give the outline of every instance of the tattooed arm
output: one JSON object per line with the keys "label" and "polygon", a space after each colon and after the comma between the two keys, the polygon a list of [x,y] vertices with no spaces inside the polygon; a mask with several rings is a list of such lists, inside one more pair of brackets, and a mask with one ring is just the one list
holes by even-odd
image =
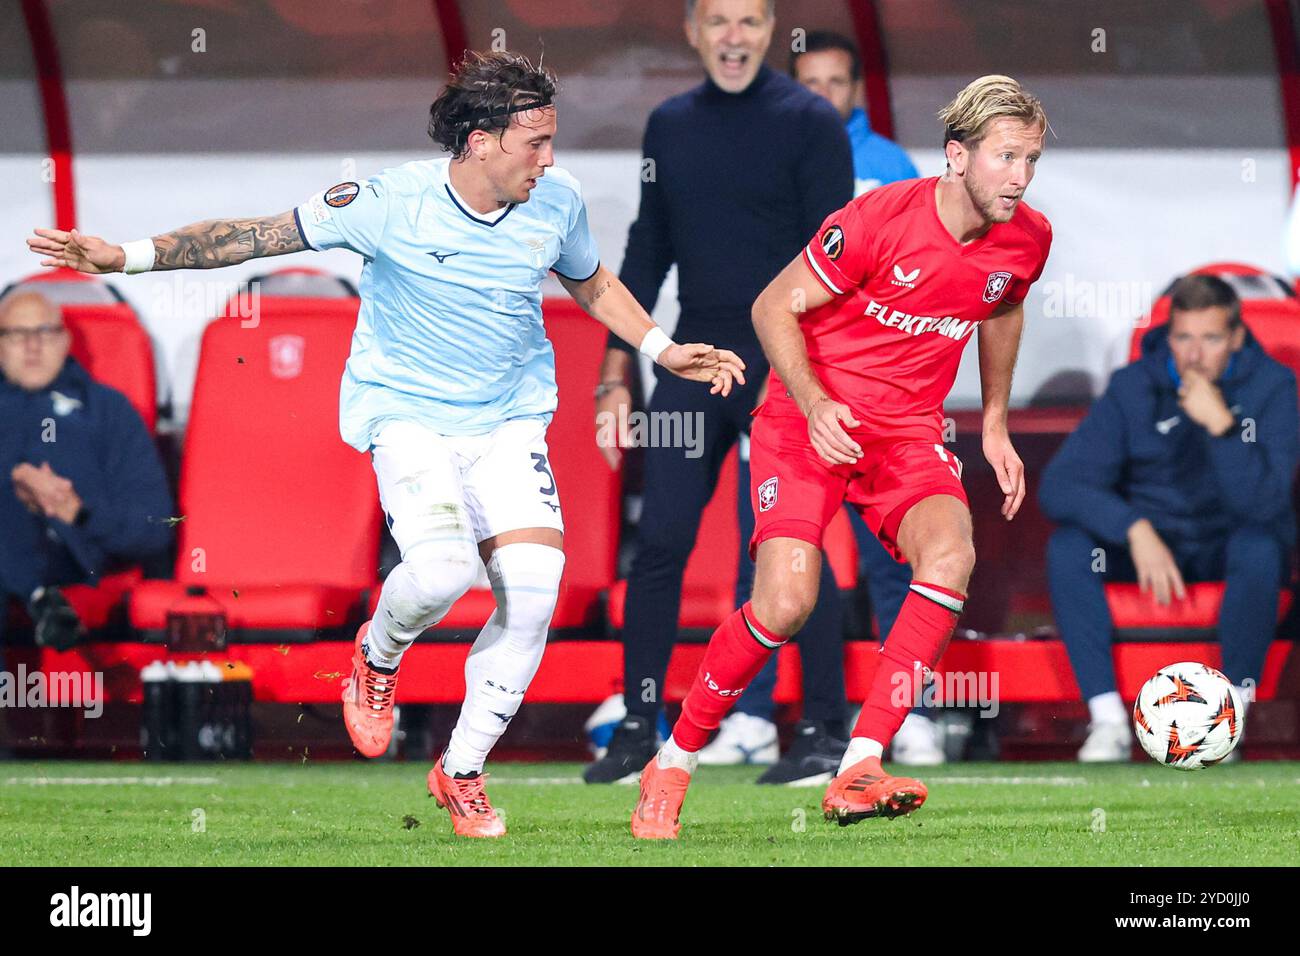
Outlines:
{"label": "tattooed arm", "polygon": [[619,279],[602,264],[591,277],[584,281],[578,281],[557,275],[561,284],[584,310],[620,338],[635,348],[655,325],[649,316]]}
{"label": "tattooed arm", "polygon": [[[154,270],[207,269],[233,265],[252,259],[308,250],[291,210],[278,215],[261,218],[204,221],[152,238],[155,251]],[[92,274],[101,274],[122,271],[126,261],[123,247],[109,243],[98,237],[84,235],[77,230],[35,229],[36,238],[28,238],[27,243],[32,252],[45,256],[40,265],[52,268],[64,267]]]}

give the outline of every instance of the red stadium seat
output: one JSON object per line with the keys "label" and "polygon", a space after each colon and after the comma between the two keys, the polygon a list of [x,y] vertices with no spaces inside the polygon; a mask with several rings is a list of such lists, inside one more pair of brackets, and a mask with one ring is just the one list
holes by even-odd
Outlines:
{"label": "red stadium seat", "polygon": [[[596,446],[590,387],[605,350],[606,330],[569,299],[545,299],[542,310],[548,336],[555,351],[559,405],[547,434],[550,460],[564,510],[566,528],[564,540],[566,559],[561,591],[552,620],[552,632],[561,635],[600,631],[603,621],[603,596],[614,580],[617,556],[620,500],[620,474],[609,469]],[[496,606],[491,590],[477,587],[464,595],[431,633],[450,638],[470,637],[479,631]],[[378,599],[379,584],[375,584],[370,603],[371,615]]]}
{"label": "red stadium seat", "polygon": [[169,614],[224,613],[229,641],[281,641],[345,635],[354,624],[377,565],[380,511],[369,459],[345,445],[338,435],[338,390],[358,310],[357,300],[302,300],[270,298],[262,302],[255,326],[235,314],[213,320],[203,337],[181,475],[179,543],[175,582],[143,582],[132,595],[129,621],[151,641],[162,638]]}
{"label": "red stadium seat", "polygon": [[62,313],[71,335],[71,353],[87,370],[94,379],[123,393],[140,415],[150,432],[155,432],[157,417],[157,391],[153,350],[151,340],[130,305],[120,303],[112,305],[63,305]]}
{"label": "red stadium seat", "polygon": [[560,601],[551,626],[555,629],[602,626],[603,598],[616,576],[621,504],[621,474],[609,468],[596,445],[592,387],[606,348],[607,330],[567,297],[544,300],[543,312],[547,333],[555,351],[559,404],[547,436],[552,468],[564,508],[566,561]]}
{"label": "red stadium seat", "polygon": [[[735,589],[740,541],[737,514],[737,452],[733,449],[722,466],[713,498],[704,509],[695,545],[684,573],[679,624],[680,629],[712,632],[735,608]],[[846,514],[838,513],[827,530],[824,543],[837,584],[844,589],[853,587],[857,580],[857,547]],[[609,624],[618,631],[623,628],[627,581],[621,579],[611,588],[609,600]]]}
{"label": "red stadium seat", "polygon": [[[1105,592],[1114,628],[1120,640],[1148,640],[1191,639],[1197,635],[1188,632],[1206,632],[1212,635],[1216,628],[1224,591],[1224,582],[1195,582],[1186,585],[1187,599],[1162,606],[1157,603],[1152,593],[1142,593],[1137,583],[1112,583],[1106,585]],[[1277,620],[1280,624],[1290,610],[1293,599],[1291,590],[1283,590],[1280,595]]]}
{"label": "red stadium seat", "polygon": [[[1191,271],[1192,275],[1218,275],[1233,285],[1241,299],[1242,319],[1267,353],[1276,360],[1300,374],[1300,301],[1285,281],[1255,267],[1239,263],[1215,263]],[[1187,585],[1187,599],[1161,608],[1150,594],[1143,595],[1136,584],[1111,583],[1106,585],[1105,591],[1117,638],[1130,640],[1159,640],[1181,635],[1185,639],[1192,639],[1196,632],[1213,632],[1216,626],[1224,587],[1223,582],[1201,582]],[[1130,345],[1130,361],[1135,361],[1141,356],[1141,340],[1150,328],[1168,323],[1170,313],[1170,297],[1167,291],[1153,305],[1149,321],[1135,328]],[[1280,594],[1278,622],[1282,621],[1291,607],[1293,596],[1291,588],[1284,588]]]}

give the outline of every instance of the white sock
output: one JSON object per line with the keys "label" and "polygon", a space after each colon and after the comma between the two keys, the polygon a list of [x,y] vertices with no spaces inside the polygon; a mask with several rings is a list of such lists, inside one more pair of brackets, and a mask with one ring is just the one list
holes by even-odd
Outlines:
{"label": "white sock", "polygon": [[1117,724],[1128,723],[1129,715],[1117,690],[1090,697],[1087,702],[1090,714],[1090,721],[1094,724]]}
{"label": "white sock", "polygon": [[1254,702],[1255,686],[1247,687],[1234,685],[1242,704],[1243,713],[1242,717]]}
{"label": "white sock", "polygon": [[690,774],[694,773],[698,764],[698,752],[688,752],[681,748],[671,735],[660,750],[657,757],[659,769],[667,769],[674,768],[683,770]]}
{"label": "white sock", "polygon": [[366,640],[367,656],[371,663],[390,668],[397,667],[403,654],[425,629],[438,623],[456,602],[474,583],[478,575],[479,559],[476,546],[465,536],[447,540],[426,542],[410,548],[402,561],[386,578]]}
{"label": "white sock", "polygon": [[870,757],[882,758],[884,747],[882,743],[871,738],[854,736],[850,739],[849,744],[838,768],[837,774],[843,772],[855,764]]}
{"label": "white sock", "polygon": [[365,658],[372,665],[389,670],[396,670],[400,663],[401,654],[390,656],[381,655],[376,651],[370,636],[373,631],[373,624],[371,631],[367,632],[367,636],[363,644]]}
{"label": "white sock", "polygon": [[465,665],[466,697],[444,758],[444,768],[449,774],[481,772],[488,754],[519,709],[525,691],[540,665],[564,567],[564,555],[559,549],[539,544],[522,542],[499,546],[486,566],[498,606],[476,639]]}

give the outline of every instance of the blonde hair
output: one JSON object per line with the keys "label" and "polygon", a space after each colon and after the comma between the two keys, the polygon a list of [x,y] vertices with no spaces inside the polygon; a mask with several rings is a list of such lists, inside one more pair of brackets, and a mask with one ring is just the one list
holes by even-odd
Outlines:
{"label": "blonde hair", "polygon": [[1002,75],[985,75],[971,82],[938,114],[945,127],[944,143],[954,140],[973,150],[986,134],[990,123],[1001,118],[1017,119],[1028,125],[1038,125],[1045,134],[1049,127],[1046,115],[1040,100],[1024,90],[1015,79]]}

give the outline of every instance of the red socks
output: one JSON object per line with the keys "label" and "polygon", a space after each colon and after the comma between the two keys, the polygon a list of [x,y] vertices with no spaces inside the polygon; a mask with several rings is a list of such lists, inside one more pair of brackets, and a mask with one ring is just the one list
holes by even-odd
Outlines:
{"label": "red socks", "polygon": [[747,602],[723,621],[712,636],[690,691],[683,702],[681,714],[672,731],[673,740],[686,752],[696,752],[702,748],[749,683],[761,670],[772,653],[789,639],[770,632],[754,618],[751,602]]}
{"label": "red socks", "polygon": [[918,699],[929,671],[938,662],[954,630],[966,597],[960,592],[925,582],[914,581],[880,653],[881,658],[867,698],[851,736],[871,738],[887,746]]}

